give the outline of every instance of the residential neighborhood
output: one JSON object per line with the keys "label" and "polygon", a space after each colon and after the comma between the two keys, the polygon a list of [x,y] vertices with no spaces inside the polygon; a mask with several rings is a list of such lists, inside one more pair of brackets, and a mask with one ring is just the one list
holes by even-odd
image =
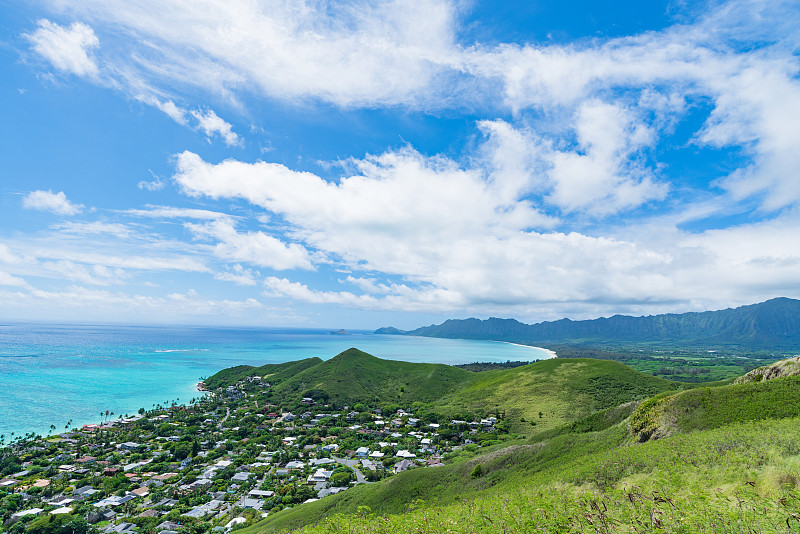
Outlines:
{"label": "residential neighborhood", "polygon": [[71,532],[140,533],[226,532],[255,523],[268,514],[340,493],[358,484],[369,484],[411,469],[437,468],[462,448],[473,449],[508,437],[503,422],[496,417],[451,420],[437,414],[415,412],[414,406],[379,405],[332,406],[308,396],[291,403],[271,404],[267,378],[250,377],[237,383],[209,392],[185,405],[154,406],[135,415],[115,418],[110,412],[103,421],[49,436],[31,436],[11,442],[0,457],[0,531],[17,533],[55,532],[67,524]]}

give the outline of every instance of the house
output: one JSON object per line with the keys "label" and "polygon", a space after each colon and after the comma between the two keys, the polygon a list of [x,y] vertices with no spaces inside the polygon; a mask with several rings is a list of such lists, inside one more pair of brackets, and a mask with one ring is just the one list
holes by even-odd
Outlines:
{"label": "house", "polygon": [[267,490],[253,489],[248,493],[248,497],[256,499],[263,499],[271,497],[274,495],[274,491]]}
{"label": "house", "polygon": [[416,458],[416,455],[407,450],[399,450],[395,455],[396,457],[408,459],[412,458]]}
{"label": "house", "polygon": [[73,491],[73,495],[75,495],[81,498],[87,497],[99,492],[91,486],[87,485],[76,489]]}
{"label": "house", "polygon": [[110,528],[107,532],[113,532],[119,534],[128,534],[133,532],[139,527],[133,523],[129,523],[125,522],[127,523],[122,523],[114,526]]}
{"label": "house", "polygon": [[75,499],[63,496],[47,503],[50,506],[63,507],[75,501]]}
{"label": "house", "polygon": [[359,457],[365,457],[369,454],[369,450],[367,447],[364,446],[360,447],[356,450],[356,455]]}
{"label": "house", "polygon": [[223,504],[223,501],[216,500],[212,500],[205,504],[198,506],[194,508],[190,511],[181,515],[196,518],[201,518],[213,512],[219,508]]}
{"label": "house", "polygon": [[19,519],[25,516],[32,515],[39,515],[45,510],[41,508],[33,508],[31,509],[25,510],[17,512],[11,515],[11,519],[14,520]]}
{"label": "house", "polygon": [[322,482],[327,482],[333,474],[333,471],[329,471],[321,468],[307,478],[307,484],[312,485]]}
{"label": "house", "polygon": [[123,450],[128,450],[130,451],[137,450],[141,445],[137,443],[133,442],[124,442],[126,443],[119,444],[117,447]]}
{"label": "house", "polygon": [[306,398],[308,397],[301,399],[301,404],[306,405],[314,405],[317,403],[311,398]]}
{"label": "house", "polygon": [[411,468],[416,467],[415,463],[407,459],[402,460],[402,461],[395,465],[394,470],[393,468],[394,473],[398,473],[403,472]]}
{"label": "house", "polygon": [[305,463],[297,460],[293,461],[291,461],[287,463],[285,467],[288,469],[302,469],[305,467]]}
{"label": "house", "polygon": [[232,478],[233,481],[242,482],[246,482],[253,473],[245,472],[239,472],[235,474],[234,474]]}
{"label": "house", "polygon": [[240,506],[244,508],[248,508],[257,510],[261,510],[264,504],[264,501],[259,499],[243,498],[239,503]]}

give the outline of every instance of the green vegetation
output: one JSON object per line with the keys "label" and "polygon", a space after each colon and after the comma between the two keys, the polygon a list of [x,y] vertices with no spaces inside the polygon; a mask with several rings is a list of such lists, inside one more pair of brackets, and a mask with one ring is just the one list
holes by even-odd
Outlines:
{"label": "green vegetation", "polygon": [[780,419],[800,416],[800,376],[792,376],[787,378],[758,382],[754,382],[717,387],[701,387],[677,394],[654,397],[641,405],[632,418],[632,430],[638,434],[641,441],[674,433],[717,428],[730,424],[769,419]]}
{"label": "green vegetation", "polygon": [[[307,526],[300,531],[310,533],[347,532],[527,532],[535,530],[581,532],[644,531],[673,532],[787,532],[800,527],[800,376],[745,384],[682,389],[679,384],[640,375],[613,361],[550,360],[511,370],[481,372],[482,378],[434,405],[436,409],[456,409],[483,402],[509,414],[529,401],[541,406],[541,426],[529,438],[488,448],[463,449],[448,455],[447,466],[406,472],[384,481],[273,515],[247,530],[245,534],[280,532]],[[641,426],[670,422],[669,432],[653,433],[649,442],[639,443]],[[560,424],[545,425],[550,410],[563,404],[573,411],[561,413]],[[523,423],[538,422],[540,413],[527,407]],[[623,397],[629,400],[651,396],[646,402],[613,404]]]}
{"label": "green vegetation", "polygon": [[[60,476],[63,464],[89,452],[117,467],[127,462],[149,461],[132,472],[141,477],[169,473],[162,487],[151,486],[152,501],[131,501],[118,509],[144,533],[154,533],[159,522],[178,519],[195,532],[205,532],[236,517],[242,519],[241,534],[263,534],[296,530],[310,534],[342,532],[681,532],[794,532],[800,530],[800,375],[793,374],[794,362],[779,362],[739,383],[687,384],[640,373],[617,361],[577,358],[546,360],[511,368],[472,372],[454,367],[383,360],[351,348],[328,361],[311,359],[279,365],[229,368],[206,381],[218,388],[195,406],[158,409],[118,427],[101,428],[16,446],[16,453],[0,453],[0,472],[9,473],[25,468],[16,481],[42,503],[84,484],[99,491],[95,499],[126,495],[141,482],[117,471],[109,474],[92,460],[86,473]],[[4,527],[16,534],[91,532],[100,527],[81,520],[94,506],[85,501],[69,516],[24,516]],[[29,506],[17,494],[0,492],[0,514],[4,519]],[[158,518],[137,515],[167,496],[177,502]],[[269,494],[258,497],[266,518],[247,506],[244,497],[255,489]],[[190,515],[213,498],[230,504],[197,518]],[[31,487],[35,481],[48,477],[49,487]],[[319,475],[328,481],[318,488],[311,479]],[[212,477],[197,485],[210,468]]]}
{"label": "green vegetation", "polygon": [[465,364],[459,364],[453,366],[472,372],[480,372],[492,370],[510,369],[527,365],[532,362],[528,361],[509,361],[503,362],[476,362]]}
{"label": "green vegetation", "polygon": [[431,403],[431,409],[443,413],[467,412],[485,414],[498,412],[503,414],[511,432],[530,435],[574,421],[597,411],[636,400],[642,400],[660,392],[679,389],[681,385],[677,383],[639,373],[618,362],[586,359],[548,359],[525,366],[503,371],[489,371],[478,374],[478,379],[450,395]]}
{"label": "green vegetation", "polygon": [[352,404],[363,402],[376,404],[395,403],[429,402],[454,391],[475,379],[473,373],[442,364],[423,364],[379,359],[355,348],[351,348],[328,360],[309,367],[273,386],[273,396],[278,399],[312,396],[309,392],[325,392],[326,400],[337,405]]}
{"label": "green vegetation", "polygon": [[270,364],[258,367],[243,365],[233,367],[222,370],[203,381],[206,389],[212,390],[225,386],[234,384],[241,380],[252,376],[267,377],[268,380],[277,381],[292,377],[306,369],[322,363],[322,359],[314,357],[302,360],[277,364]]}

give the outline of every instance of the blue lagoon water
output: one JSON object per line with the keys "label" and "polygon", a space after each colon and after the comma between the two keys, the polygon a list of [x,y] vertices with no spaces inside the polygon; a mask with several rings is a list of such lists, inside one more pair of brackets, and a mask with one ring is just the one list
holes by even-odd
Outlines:
{"label": "blue lagoon water", "polygon": [[197,381],[224,368],[242,364],[261,365],[316,357],[328,359],[353,346],[381,358],[407,361],[452,364],[497,361],[531,361],[549,357],[548,351],[505,343],[371,334],[331,335],[326,331],[244,328],[103,326],[43,324],[0,324],[0,432],[7,439],[31,432],[45,435],[54,424],[56,434],[66,428],[99,421],[107,409],[116,416],[135,413],[139,408],[172,402],[185,403],[200,395],[196,390]]}

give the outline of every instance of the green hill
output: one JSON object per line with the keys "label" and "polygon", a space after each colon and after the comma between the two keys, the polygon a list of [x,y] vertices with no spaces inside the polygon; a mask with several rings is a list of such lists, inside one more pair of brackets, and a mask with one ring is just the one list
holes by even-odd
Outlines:
{"label": "green hill", "polygon": [[320,358],[313,357],[302,360],[275,364],[268,364],[263,366],[257,367],[246,365],[237,366],[225,369],[218,372],[203,381],[208,390],[213,390],[222,387],[234,384],[239,381],[251,376],[267,377],[267,380],[278,381],[293,377],[307,368],[315,366],[323,362]]}
{"label": "green hill", "polygon": [[717,428],[730,424],[772,419],[781,419],[800,416],[800,376],[795,375],[766,381],[740,383],[718,387],[702,387],[670,395],[660,395],[642,404],[633,415],[631,422],[632,429],[637,435],[640,441],[667,436],[676,433]]}
{"label": "green hill", "polygon": [[558,358],[538,361],[528,365],[507,370],[482,372],[475,380],[454,392],[431,403],[433,410],[444,413],[465,412],[483,414],[502,412],[512,432],[530,435],[583,417],[593,412],[636,400],[643,400],[663,391],[672,391],[681,388],[681,384],[640,373],[618,362],[606,360],[578,359],[562,360]]}
{"label": "green hill", "polygon": [[[800,420],[800,376],[756,383],[693,389],[675,394],[667,392],[641,405],[628,422],[633,405],[605,410],[507,446],[496,446],[480,456],[458,458],[444,467],[412,470],[376,484],[356,487],[347,492],[269,516],[265,521],[247,529],[243,534],[278,532],[304,527],[306,533],[361,532],[534,532],[793,532],[800,527]],[[636,418],[666,401],[676,423],[671,435],[639,444]],[[584,380],[573,376],[576,385]]]}
{"label": "green hill", "polygon": [[410,404],[415,401],[428,402],[446,395],[475,380],[476,374],[447,365],[439,364],[413,363],[380,359],[357,349],[351,348],[328,360],[309,367],[278,384],[273,392],[276,397],[285,399],[318,395],[337,405],[353,404],[358,402]]}
{"label": "green hill", "polygon": [[800,347],[800,300],[785,298],[775,298],[762,303],[724,310],[636,317],[617,315],[611,317],[580,321],[566,319],[529,325],[512,319],[480,319],[448,320],[441,324],[428,326],[405,332],[390,328],[379,329],[377,333],[403,334],[433,337],[496,340],[544,346],[561,343],[588,343],[637,345],[656,344],[671,346],[734,347],[757,348],[761,350],[792,350]]}

